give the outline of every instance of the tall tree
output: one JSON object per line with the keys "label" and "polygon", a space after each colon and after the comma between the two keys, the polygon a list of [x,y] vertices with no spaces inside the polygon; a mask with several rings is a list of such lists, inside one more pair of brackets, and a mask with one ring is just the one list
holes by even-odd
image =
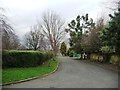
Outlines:
{"label": "tall tree", "polygon": [[120,44],[120,7],[119,7],[117,12],[114,13],[114,15],[109,14],[109,15],[111,19],[109,22],[107,27],[102,31],[101,36],[102,41],[103,39],[103,43],[106,47],[106,45],[112,47],[110,48],[114,48],[117,53],[120,53],[120,46],[119,48]]}
{"label": "tall tree", "polygon": [[4,9],[2,8],[0,8],[0,37],[2,37],[2,49],[4,50],[8,49],[6,50],[11,49],[17,49],[19,46],[20,45],[19,40],[17,36],[17,34],[16,36],[12,26],[8,23],[8,19],[5,14],[4,11]]}
{"label": "tall tree", "polygon": [[8,19],[4,12],[5,10],[5,9],[0,7],[0,30],[1,34],[5,34],[3,33],[9,34],[13,33],[13,29],[11,25],[9,24],[7,20],[8,20]]}
{"label": "tall tree", "polygon": [[82,50],[81,41],[83,34],[83,33],[88,32],[89,29],[94,26],[93,20],[91,17],[89,20],[88,15],[87,13],[85,16],[80,16],[78,15],[76,19],[77,20],[73,20],[68,24],[69,28],[65,30],[67,31],[65,32],[69,32],[70,34],[70,45],[74,50],[76,53],[81,53]]}
{"label": "tall tree", "polygon": [[42,19],[43,20],[42,25],[39,26],[42,27],[43,32],[46,37],[49,41],[52,49],[55,55],[57,54],[59,50],[60,44],[63,40],[65,37],[64,25],[64,21],[60,18],[60,16],[52,12],[47,12],[43,14]]}
{"label": "tall tree", "polygon": [[44,36],[40,31],[40,27],[39,29],[37,25],[32,27],[31,26],[31,31],[29,33],[25,34],[25,42],[26,46],[30,49],[32,49],[36,50],[40,48],[41,43],[39,42],[43,41]]}
{"label": "tall tree", "polygon": [[90,30],[87,35],[84,35],[82,39],[82,46],[84,46],[84,50],[89,53],[90,52],[99,52],[100,49],[102,44],[100,43],[102,43],[99,36],[100,35],[100,31],[101,31],[105,28],[104,19],[103,17],[102,17],[98,19],[95,26],[93,27],[95,28],[90,29]]}
{"label": "tall tree", "polygon": [[64,55],[66,54],[67,47],[65,43],[66,42],[62,42],[60,49],[61,54]]}

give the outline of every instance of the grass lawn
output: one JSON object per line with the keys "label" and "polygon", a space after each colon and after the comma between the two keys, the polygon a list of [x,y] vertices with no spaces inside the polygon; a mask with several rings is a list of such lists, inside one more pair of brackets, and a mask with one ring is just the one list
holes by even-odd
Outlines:
{"label": "grass lawn", "polygon": [[0,67],[0,83],[2,83],[2,69]]}
{"label": "grass lawn", "polygon": [[54,71],[58,64],[58,61],[56,60],[50,60],[48,61],[44,64],[41,66],[36,67],[24,68],[15,68],[3,69],[2,72],[2,83],[15,82],[16,81],[25,79],[30,78],[36,76],[42,76],[43,75],[51,72]]}

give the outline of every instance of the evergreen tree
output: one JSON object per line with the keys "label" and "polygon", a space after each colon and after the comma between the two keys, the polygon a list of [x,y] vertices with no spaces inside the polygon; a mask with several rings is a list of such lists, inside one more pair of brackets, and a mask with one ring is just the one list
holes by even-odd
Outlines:
{"label": "evergreen tree", "polygon": [[60,49],[62,55],[65,55],[66,53],[67,47],[65,43],[66,42],[62,42]]}
{"label": "evergreen tree", "polygon": [[114,49],[115,49],[116,54],[117,53],[120,53],[120,9],[118,9],[118,12],[115,12],[114,15],[109,14],[111,15],[109,15],[111,19],[108,24],[108,27],[103,30],[101,34],[101,38],[103,42],[103,43],[105,46],[109,46]]}
{"label": "evergreen tree", "polygon": [[76,19],[77,20],[73,20],[68,24],[69,28],[65,30],[67,31],[65,32],[69,32],[70,34],[70,40],[69,38],[70,42],[70,45],[74,50],[76,53],[81,53],[82,50],[81,41],[83,33],[87,32],[89,28],[92,28],[90,27],[94,26],[93,20],[91,17],[89,20],[88,15],[87,13],[85,16],[80,16],[78,15]]}

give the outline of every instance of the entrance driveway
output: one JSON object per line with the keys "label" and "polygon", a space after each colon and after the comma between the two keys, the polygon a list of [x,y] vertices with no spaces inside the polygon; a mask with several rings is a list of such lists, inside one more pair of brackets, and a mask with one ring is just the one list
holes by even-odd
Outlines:
{"label": "entrance driveway", "polygon": [[58,71],[54,72],[56,73],[50,75],[46,77],[33,80],[21,83],[5,86],[2,88],[6,87],[4,88],[118,88],[118,74],[117,72],[102,68],[95,65],[92,65],[88,63],[85,63],[81,61],[77,60],[73,60],[72,58],[68,57],[59,57],[60,67],[59,65]]}

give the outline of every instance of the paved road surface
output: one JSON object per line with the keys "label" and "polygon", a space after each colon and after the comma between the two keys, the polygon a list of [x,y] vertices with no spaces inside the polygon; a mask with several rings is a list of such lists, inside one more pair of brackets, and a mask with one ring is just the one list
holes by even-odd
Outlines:
{"label": "paved road surface", "polygon": [[21,83],[5,86],[2,88],[6,87],[4,88],[117,88],[118,86],[118,76],[117,72],[112,71],[107,69],[104,69],[100,67],[86,63],[76,60],[72,60],[71,58],[67,57],[59,57],[59,59],[60,63],[61,63],[59,68],[57,72],[46,77],[33,80]]}

